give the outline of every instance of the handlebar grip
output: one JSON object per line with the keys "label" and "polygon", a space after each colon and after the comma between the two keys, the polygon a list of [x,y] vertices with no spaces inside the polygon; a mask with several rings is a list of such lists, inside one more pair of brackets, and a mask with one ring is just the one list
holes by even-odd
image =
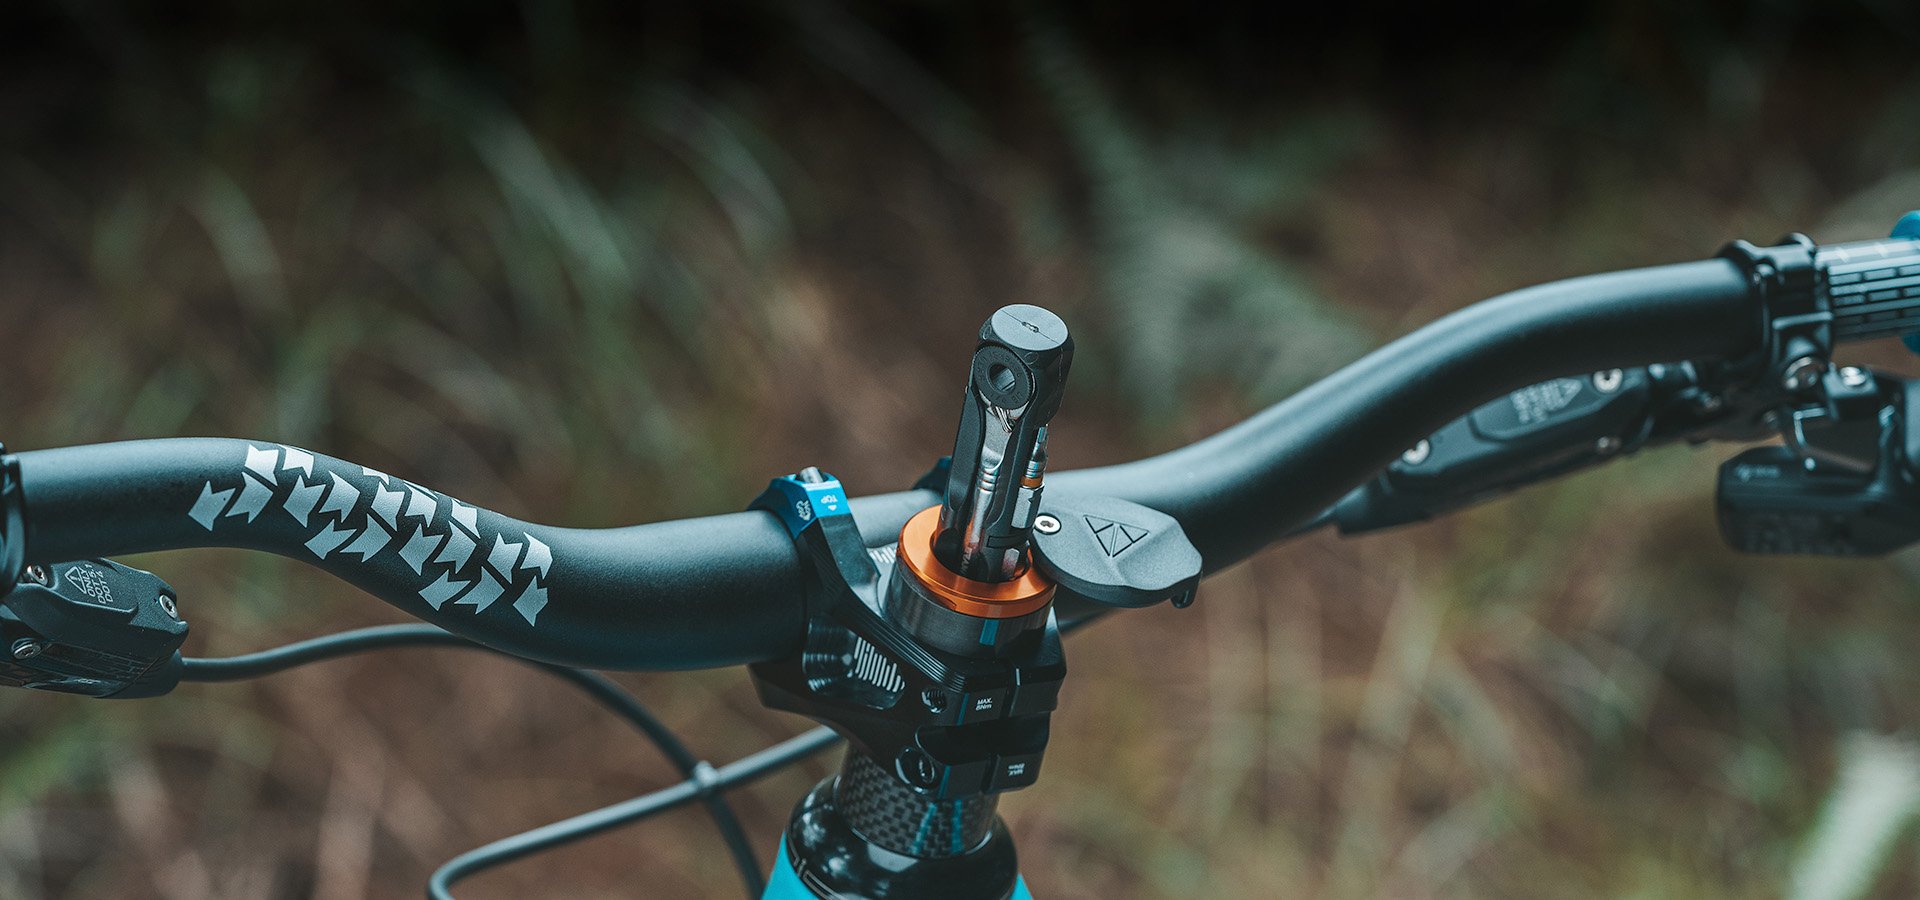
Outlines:
{"label": "handlebar grip", "polygon": [[1830,309],[1833,316],[1833,334],[1835,341],[1855,341],[1920,331],[1920,238],[1897,238],[1819,247],[1815,258],[1828,292]]}

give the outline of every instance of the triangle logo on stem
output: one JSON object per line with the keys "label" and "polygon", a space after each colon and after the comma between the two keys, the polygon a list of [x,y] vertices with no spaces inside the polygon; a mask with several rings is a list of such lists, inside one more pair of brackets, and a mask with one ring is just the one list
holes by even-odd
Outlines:
{"label": "triangle logo on stem", "polygon": [[1089,527],[1109,557],[1116,557],[1151,533],[1147,529],[1091,515],[1084,517]]}

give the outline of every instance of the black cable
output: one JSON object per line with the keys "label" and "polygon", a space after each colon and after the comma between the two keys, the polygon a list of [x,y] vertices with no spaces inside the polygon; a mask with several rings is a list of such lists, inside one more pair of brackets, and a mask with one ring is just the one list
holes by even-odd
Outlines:
{"label": "black cable", "polygon": [[[452,900],[450,885],[483,870],[499,866],[541,851],[663,813],[703,795],[717,795],[721,790],[799,761],[840,741],[840,737],[824,726],[716,771],[709,769],[709,776],[703,783],[699,776],[656,792],[505,838],[456,857],[437,870],[429,881],[429,900]],[[1078,619],[1064,622],[1058,627],[1064,636],[1106,617],[1112,610],[1103,608]]]}
{"label": "black cable", "polygon": [[451,885],[483,870],[680,807],[702,797],[710,796],[773,772],[839,743],[842,739],[830,729],[821,727],[717,769],[707,767],[693,778],[661,790],[518,834],[467,852],[443,865],[430,878],[427,893],[430,900],[452,900]]}
{"label": "black cable", "polygon": [[[325,636],[250,654],[223,658],[189,658],[182,660],[182,681],[211,683],[256,678],[306,664],[372,650],[412,646],[435,646],[488,651],[539,668],[576,686],[643,733],[684,776],[697,781],[711,767],[696,758],[674,733],[630,693],[601,673],[529,660],[496,651],[429,624],[374,627]],[[738,869],[750,899],[760,897],[765,883],[752,847],[737,816],[720,793],[711,791],[700,794]]]}

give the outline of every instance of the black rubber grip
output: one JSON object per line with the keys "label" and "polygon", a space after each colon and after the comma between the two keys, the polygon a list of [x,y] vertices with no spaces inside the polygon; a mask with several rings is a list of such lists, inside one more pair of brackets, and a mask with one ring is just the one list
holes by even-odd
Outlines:
{"label": "black rubber grip", "polygon": [[1861,340],[1920,331],[1920,239],[1891,239],[1820,247],[1815,260],[1823,273],[1832,313],[1835,341]]}

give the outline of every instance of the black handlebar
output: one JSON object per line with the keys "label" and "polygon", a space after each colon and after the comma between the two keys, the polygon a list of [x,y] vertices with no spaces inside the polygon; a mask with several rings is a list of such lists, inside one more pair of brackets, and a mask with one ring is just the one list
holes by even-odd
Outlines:
{"label": "black handlebar", "polygon": [[[526,523],[349,463],[281,445],[222,439],[164,439],[20,453],[16,459],[26,521],[24,559],[44,562],[189,547],[226,546],[269,551],[307,561],[421,618],[500,650],[551,663],[609,669],[676,669],[718,667],[776,658],[795,652],[801,640],[804,569],[785,531],[771,514],[748,512],[614,529],[569,529]],[[1456,312],[1397,340],[1232,428],[1184,448],[1133,463],[1053,475],[1050,490],[1122,497],[1178,518],[1212,573],[1239,561],[1318,512],[1434,428],[1508,390],[1556,376],[1678,359],[1735,359],[1759,347],[1762,317],[1747,272],[1729,260],[1709,260],[1572,279],[1517,291]],[[933,491],[915,490],[853,500],[855,517],[870,545],[890,542],[911,515],[942,500]]]}

